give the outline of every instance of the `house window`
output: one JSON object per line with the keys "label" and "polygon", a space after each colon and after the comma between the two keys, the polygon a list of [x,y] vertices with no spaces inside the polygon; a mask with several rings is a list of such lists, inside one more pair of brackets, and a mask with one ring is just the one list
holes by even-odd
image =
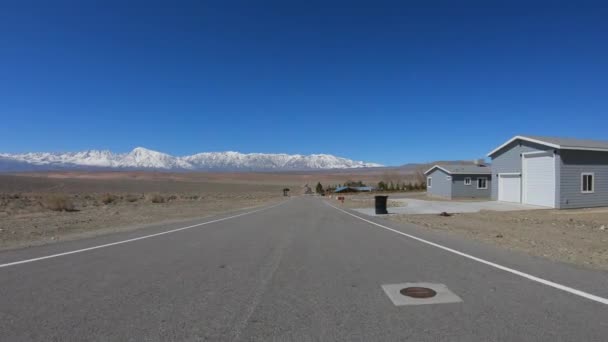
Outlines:
{"label": "house window", "polygon": [[594,173],[582,173],[581,176],[581,192],[584,193],[593,193],[594,191],[594,182],[595,178],[594,177]]}
{"label": "house window", "polygon": [[431,188],[432,184],[432,177],[428,177],[427,180],[427,188]]}
{"label": "house window", "polygon": [[485,178],[478,178],[477,181],[477,189],[487,189],[487,178],[483,177]]}
{"label": "house window", "polygon": [[464,180],[464,185],[470,186],[471,184],[471,177],[465,177]]}

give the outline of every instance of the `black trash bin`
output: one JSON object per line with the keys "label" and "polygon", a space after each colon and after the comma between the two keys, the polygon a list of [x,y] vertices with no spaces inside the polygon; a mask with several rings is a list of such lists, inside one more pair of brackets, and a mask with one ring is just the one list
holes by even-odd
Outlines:
{"label": "black trash bin", "polygon": [[377,215],[384,214],[388,214],[387,209],[387,200],[388,196],[375,196],[375,212]]}

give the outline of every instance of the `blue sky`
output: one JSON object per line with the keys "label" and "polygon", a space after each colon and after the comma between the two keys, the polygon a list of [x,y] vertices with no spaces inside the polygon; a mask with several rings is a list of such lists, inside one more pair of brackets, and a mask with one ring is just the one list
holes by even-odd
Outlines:
{"label": "blue sky", "polygon": [[366,1],[166,1],[76,1],[13,1],[0,3],[0,152],[103,150],[125,152],[139,145],[180,156],[205,151],[324,153],[393,165],[434,160],[478,158],[515,134],[526,134],[607,139],[608,124],[608,4],[586,2],[454,1]]}

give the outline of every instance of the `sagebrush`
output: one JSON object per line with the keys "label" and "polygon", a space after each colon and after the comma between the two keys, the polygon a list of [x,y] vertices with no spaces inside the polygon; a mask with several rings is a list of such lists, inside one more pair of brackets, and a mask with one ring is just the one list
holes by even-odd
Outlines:
{"label": "sagebrush", "polygon": [[113,203],[117,201],[117,197],[111,194],[107,193],[101,196],[101,202],[104,204],[109,204]]}
{"label": "sagebrush", "polygon": [[74,211],[75,207],[73,203],[69,197],[65,195],[61,195],[57,194],[58,195],[49,195],[45,200],[44,204],[46,208],[55,211]]}
{"label": "sagebrush", "polygon": [[136,202],[139,198],[138,196],[130,194],[127,194],[125,198],[127,202]]}
{"label": "sagebrush", "polygon": [[154,194],[150,196],[150,199],[152,203],[163,203],[165,202],[165,198],[162,195],[158,194]]}

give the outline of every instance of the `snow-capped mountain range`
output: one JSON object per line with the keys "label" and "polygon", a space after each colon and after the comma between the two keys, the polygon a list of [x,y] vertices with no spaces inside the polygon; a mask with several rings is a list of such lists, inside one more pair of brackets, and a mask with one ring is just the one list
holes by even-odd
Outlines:
{"label": "snow-capped mountain range", "polygon": [[41,152],[18,154],[6,154],[0,153],[0,171],[48,170],[65,169],[93,169],[97,168],[112,169],[185,170],[195,171],[200,170],[247,171],[271,171],[337,169],[373,167],[382,167],[380,164],[357,161],[325,154],[300,155],[251,153],[247,154],[236,152],[210,152],[200,153],[188,156],[174,156],[140,147],[138,147],[127,153],[115,153],[105,150],[92,150],[80,152],[56,153]]}

